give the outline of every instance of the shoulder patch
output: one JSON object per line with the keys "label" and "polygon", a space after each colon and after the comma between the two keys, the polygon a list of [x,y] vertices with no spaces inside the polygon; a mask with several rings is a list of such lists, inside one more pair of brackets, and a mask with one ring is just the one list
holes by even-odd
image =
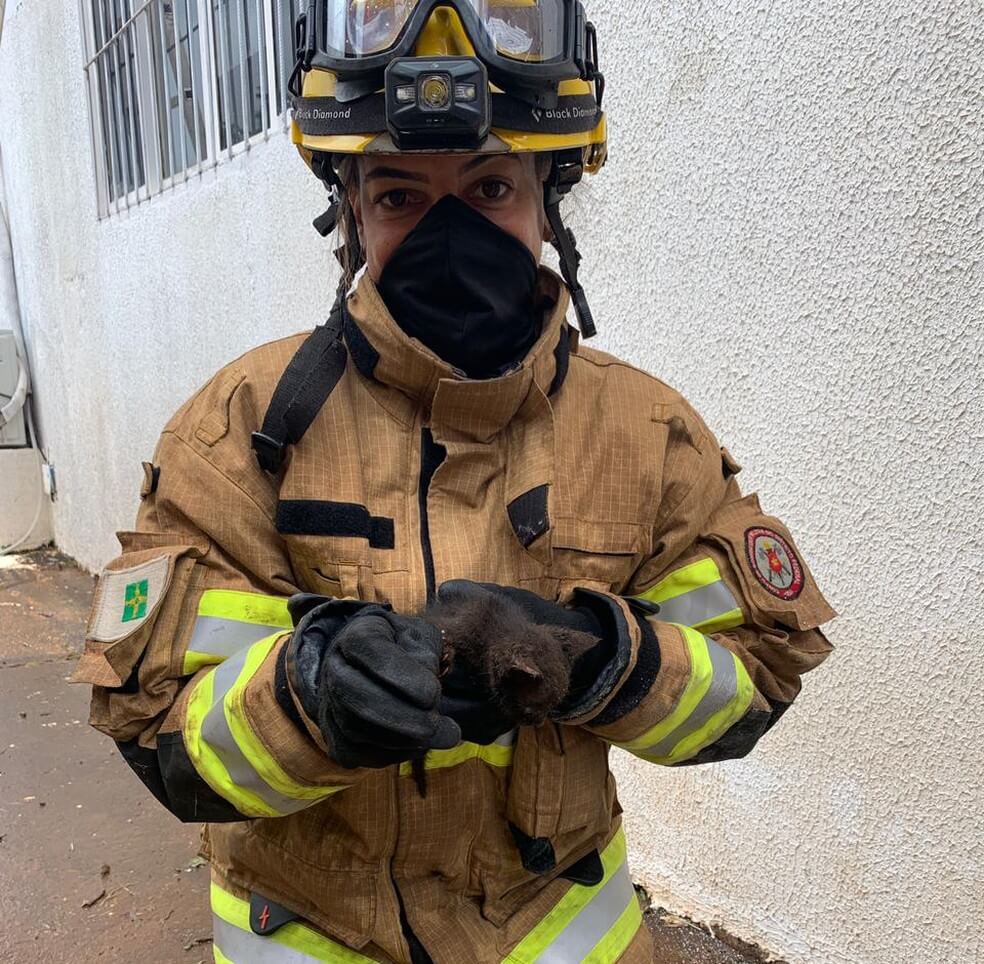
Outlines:
{"label": "shoulder patch", "polygon": [[772,529],[761,527],[752,527],[745,531],[746,555],[752,572],[760,584],[774,596],[787,601],[796,599],[802,591],[804,584],[804,571],[796,553],[785,539]]}
{"label": "shoulder patch", "polygon": [[166,554],[131,568],[101,573],[86,638],[103,642],[115,642],[134,633],[156,609],[168,585],[170,572],[170,559]]}

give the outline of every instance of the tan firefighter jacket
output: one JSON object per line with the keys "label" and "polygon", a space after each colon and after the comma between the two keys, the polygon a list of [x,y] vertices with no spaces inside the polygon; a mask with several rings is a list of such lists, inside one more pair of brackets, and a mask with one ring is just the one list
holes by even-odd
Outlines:
{"label": "tan firefighter jacket", "polygon": [[[567,292],[553,274],[541,272],[546,318],[541,336],[522,365],[495,380],[469,381],[396,327],[367,275],[348,301],[345,373],[277,476],[262,471],[250,447],[282,372],[306,336],[296,335],[255,349],[219,372],[169,421],[146,473],[135,531],[119,533],[122,551],[101,576],[77,679],[93,684],[91,724],[111,737],[161,802],[184,820],[207,821],[203,850],[211,862],[217,961],[411,961],[410,940],[437,964],[649,961],[651,949],[630,879],[609,755],[612,745],[658,765],[698,763],[745,755],[798,694],[801,674],[821,663],[831,648],[818,627],[833,616],[785,526],[738,489],[738,466],[682,397],[662,382],[601,351],[583,348],[565,322]],[[610,697],[578,719],[509,732],[487,747],[467,743],[426,756],[428,794],[421,798],[407,764],[380,770],[343,770],[291,692],[279,657],[291,630],[285,600],[298,591],[384,602],[403,614],[421,610],[434,587],[454,577],[512,585],[565,603],[580,586],[617,599],[629,659]],[[642,626],[623,597],[652,602]]]}

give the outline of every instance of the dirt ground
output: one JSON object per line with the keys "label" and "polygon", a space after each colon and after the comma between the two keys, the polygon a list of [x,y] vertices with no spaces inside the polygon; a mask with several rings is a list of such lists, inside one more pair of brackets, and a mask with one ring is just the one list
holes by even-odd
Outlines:
{"label": "dirt ground", "polygon": [[[212,960],[207,899],[208,871],[197,856],[198,827],[180,824],[155,801],[131,772],[108,739],[86,726],[88,688],[67,683],[80,647],[94,580],[52,549],[0,559],[0,961],[11,964],[65,964],[69,962],[139,962],[143,964],[194,964]],[[718,941],[702,930],[657,909],[646,917],[656,941],[658,964],[741,964],[763,958]]]}

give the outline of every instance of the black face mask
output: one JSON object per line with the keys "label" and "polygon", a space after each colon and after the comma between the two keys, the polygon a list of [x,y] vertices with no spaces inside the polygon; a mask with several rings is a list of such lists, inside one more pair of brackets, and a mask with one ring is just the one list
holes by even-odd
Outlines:
{"label": "black face mask", "polygon": [[395,321],[404,332],[422,342],[442,359],[475,379],[492,377],[524,358],[540,334],[541,318],[536,299],[537,264],[527,247],[455,196],[447,195],[435,204],[396,249],[382,271],[377,287]]}

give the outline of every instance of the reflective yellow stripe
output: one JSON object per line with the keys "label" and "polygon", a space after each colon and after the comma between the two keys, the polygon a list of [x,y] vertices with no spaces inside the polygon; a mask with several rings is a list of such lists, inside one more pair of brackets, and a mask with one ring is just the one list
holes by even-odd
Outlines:
{"label": "reflective yellow stripe", "polygon": [[345,787],[322,787],[304,785],[292,779],[281,767],[254,732],[247,718],[244,703],[244,696],[247,684],[266,658],[279,638],[278,634],[260,642],[250,648],[245,665],[234,686],[225,696],[225,715],[230,730],[242,753],[267,786],[286,797],[296,800],[319,801]]}
{"label": "reflective yellow stripe", "polygon": [[185,652],[182,670],[182,676],[191,676],[207,666],[215,665],[222,660],[213,654],[198,652],[193,650],[189,650]]}
{"label": "reflective yellow stripe", "polygon": [[709,556],[675,570],[637,597],[661,605],[664,611],[660,616],[665,621],[683,623],[705,633],[721,632],[742,624],[744,620],[741,608],[723,580],[716,562]]}
{"label": "reflective yellow stripe", "polygon": [[661,757],[638,753],[640,757],[654,763],[665,765],[672,765],[689,759],[718,740],[737,722],[746,714],[754,698],[755,688],[742,662],[735,655],[731,653],[738,682],[737,691],[733,699],[707,720],[701,727],[682,739],[673,749],[669,755]]}
{"label": "reflective yellow stripe", "polygon": [[636,739],[617,745],[651,762],[670,765],[689,759],[720,738],[746,713],[754,698],[755,688],[742,662],[736,655],[713,640],[688,627],[681,627],[690,657],[691,675],[680,699],[671,713]]}
{"label": "reflective yellow stripe", "polygon": [[[479,759],[491,766],[508,767],[512,765],[514,751],[515,731],[510,731],[491,744],[485,745],[463,742],[453,748],[445,750],[429,750],[425,758],[425,770],[453,767],[472,759]],[[411,776],[413,771],[411,762],[400,763],[400,776]]]}
{"label": "reflective yellow stripe", "polygon": [[695,623],[693,628],[705,634],[720,633],[744,624],[745,619],[741,608],[735,608],[714,617]]}
{"label": "reflective yellow stripe", "polygon": [[280,816],[300,810],[340,790],[342,786],[313,786],[297,782],[286,773],[252,729],[246,715],[244,700],[246,688],[260,666],[269,655],[281,634],[276,633],[235,656],[207,674],[197,684],[189,700],[184,731],[186,749],[197,770],[213,789],[247,816]]}
{"label": "reflective yellow stripe", "polygon": [[231,778],[225,766],[214,751],[201,737],[201,727],[213,704],[214,670],[197,682],[187,705],[184,733],[185,748],[197,771],[216,793],[232,803],[244,815],[253,817],[264,816],[281,816],[279,812],[269,806],[255,794],[235,783]]}
{"label": "reflective yellow stripe", "polygon": [[672,572],[652,587],[639,595],[639,597],[656,603],[661,603],[669,599],[720,580],[721,576],[715,561],[708,556]]}
{"label": "reflective yellow stripe", "polygon": [[681,696],[672,712],[653,727],[634,740],[616,744],[624,749],[632,751],[646,748],[658,743],[674,731],[690,717],[711,685],[712,677],[712,668],[706,645],[701,634],[687,627],[681,626],[689,654],[691,670],[689,679]]}
{"label": "reflective yellow stripe", "polygon": [[199,602],[197,617],[183,662],[182,675],[191,675],[208,665],[217,665],[237,651],[278,629],[291,630],[292,624],[287,607],[287,598],[233,590],[212,589],[204,592]]}
{"label": "reflective yellow stripe", "polygon": [[234,590],[212,589],[204,592],[199,603],[198,614],[243,622],[275,626],[287,629],[292,628],[292,623],[287,607],[288,598]]}
{"label": "reflective yellow stripe", "polygon": [[[373,960],[321,934],[306,924],[295,921],[287,923],[268,936],[258,936],[251,931],[249,920],[249,903],[225,890],[213,879],[210,890],[211,908],[216,920],[214,947],[217,961],[229,961],[233,964],[263,964],[287,957],[277,948],[289,948],[294,954],[288,959],[294,962],[327,962],[331,964],[376,964]],[[223,928],[220,921],[229,926]]]}
{"label": "reflective yellow stripe", "polygon": [[[592,960],[600,964],[615,961],[632,940],[641,920],[641,911],[628,873],[624,833],[621,827],[601,855],[604,874],[602,881],[592,887],[574,883],[540,922],[506,957],[504,964],[558,964],[562,962]],[[595,936],[600,928],[601,937]]]}

